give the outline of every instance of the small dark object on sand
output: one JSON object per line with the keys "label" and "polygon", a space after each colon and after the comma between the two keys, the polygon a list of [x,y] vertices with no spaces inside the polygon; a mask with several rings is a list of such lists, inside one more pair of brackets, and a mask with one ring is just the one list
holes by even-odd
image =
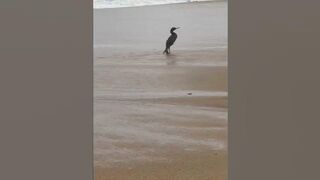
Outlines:
{"label": "small dark object on sand", "polygon": [[188,95],[192,95],[191,91],[189,94],[188,92]]}
{"label": "small dark object on sand", "polygon": [[177,35],[174,31],[177,29],[179,29],[179,27],[172,27],[170,31],[171,35],[166,42],[166,48],[163,52],[163,54],[166,53],[166,54],[170,54],[170,47],[173,45],[177,38]]}

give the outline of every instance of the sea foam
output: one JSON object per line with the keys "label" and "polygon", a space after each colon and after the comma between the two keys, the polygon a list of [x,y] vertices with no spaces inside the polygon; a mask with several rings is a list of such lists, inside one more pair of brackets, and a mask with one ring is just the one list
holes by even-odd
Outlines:
{"label": "sea foam", "polygon": [[211,0],[94,0],[93,3],[94,3],[93,6],[95,9],[108,8],[130,7],[139,6],[155,5],[166,4],[181,3],[190,2],[209,1]]}

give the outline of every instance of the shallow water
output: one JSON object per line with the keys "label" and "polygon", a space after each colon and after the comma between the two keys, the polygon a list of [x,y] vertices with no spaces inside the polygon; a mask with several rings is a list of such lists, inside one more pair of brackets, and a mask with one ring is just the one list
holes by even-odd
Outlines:
{"label": "shallow water", "polygon": [[[221,151],[226,151],[227,147],[227,96],[227,64],[226,29],[226,16],[226,3],[219,3],[203,4],[187,6],[186,5],[143,8],[116,9],[95,12],[94,82],[94,149],[95,165],[112,167],[129,163],[142,162],[159,162],[172,160],[169,154],[182,152]],[[164,20],[168,17],[160,14],[163,10],[178,15],[174,21],[183,23],[185,30],[181,32],[177,43],[173,49],[171,55],[163,55],[163,41],[167,38],[168,32],[162,32],[162,27],[172,26]],[[222,106],[206,102],[222,100]],[[152,12],[154,16],[148,17],[142,21],[135,21],[144,17]],[[197,20],[205,27],[194,26],[193,22]],[[117,21],[112,21],[108,15],[115,15]],[[192,7],[195,17],[189,14]],[[134,27],[131,31],[127,31],[128,27]],[[153,23],[155,18],[159,24]],[[188,36],[192,32],[194,37]],[[208,14],[213,18],[207,18]],[[213,7],[217,11],[212,11]],[[187,17],[194,18],[188,20]]]}
{"label": "shallow water", "polygon": [[[190,103],[181,103],[159,102],[163,99],[198,98],[227,98],[226,83],[226,57],[213,51],[194,51],[186,53],[175,53],[175,63],[170,64],[167,55],[143,52],[132,55],[126,52],[101,56],[96,53],[95,64],[95,82],[94,86],[95,108],[94,116],[95,164],[109,166],[139,161],[166,161],[166,154],[171,151],[187,151],[218,150],[226,149],[226,139],[221,137],[225,137],[227,129],[227,108],[197,105]],[[201,66],[199,66],[192,61],[201,60]],[[200,59],[198,57],[210,57]]]}
{"label": "shallow water", "polygon": [[[166,159],[165,152],[176,151],[193,151],[206,149],[209,150],[221,150],[226,148],[226,140],[213,138],[215,134],[221,132],[226,132],[226,123],[227,113],[225,109],[196,107],[190,106],[173,105],[150,103],[114,101],[102,102],[99,100],[96,104],[95,110],[96,114],[95,119],[95,161],[96,165],[113,165],[116,163],[129,163],[133,161],[149,161]],[[152,158],[157,156],[158,159]]]}

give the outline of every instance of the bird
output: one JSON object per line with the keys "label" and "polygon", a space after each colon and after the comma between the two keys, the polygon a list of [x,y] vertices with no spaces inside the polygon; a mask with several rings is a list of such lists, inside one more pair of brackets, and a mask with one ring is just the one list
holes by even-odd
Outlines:
{"label": "bird", "polygon": [[170,47],[173,45],[177,38],[177,34],[174,32],[175,30],[181,28],[179,27],[172,27],[170,31],[171,35],[170,36],[167,40],[166,43],[166,47],[164,51],[163,50],[163,54],[166,53],[166,54],[170,54]]}

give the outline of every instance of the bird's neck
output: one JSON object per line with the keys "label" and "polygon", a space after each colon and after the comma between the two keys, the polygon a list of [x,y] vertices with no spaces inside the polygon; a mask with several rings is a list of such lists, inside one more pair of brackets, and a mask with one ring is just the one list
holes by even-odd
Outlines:
{"label": "bird's neck", "polygon": [[177,34],[175,32],[171,31],[169,32],[172,34]]}

